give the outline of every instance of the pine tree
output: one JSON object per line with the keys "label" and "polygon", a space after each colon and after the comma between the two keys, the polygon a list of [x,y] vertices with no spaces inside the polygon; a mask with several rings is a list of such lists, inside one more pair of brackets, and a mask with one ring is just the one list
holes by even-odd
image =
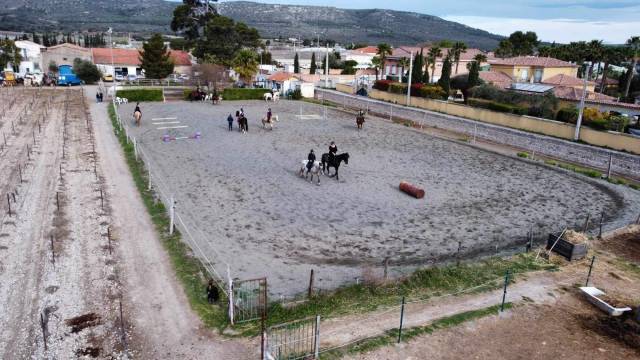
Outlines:
{"label": "pine tree", "polygon": [[300,73],[299,60],[299,58],[298,53],[296,53],[294,59],[294,73],[296,73],[296,74]]}
{"label": "pine tree", "polygon": [[41,44],[41,41],[38,35],[34,32],[33,35],[33,42],[39,44]]}
{"label": "pine tree", "polygon": [[450,91],[450,80],[452,63],[449,55],[448,54],[445,58],[443,63],[442,74],[439,80],[438,79],[438,84],[445,92],[447,97],[447,99]]}
{"label": "pine tree", "polygon": [[317,69],[315,54],[316,53],[312,53],[310,69],[310,74],[315,74]]}
{"label": "pine tree", "polygon": [[145,71],[146,77],[152,79],[161,79],[165,78],[173,72],[174,68],[174,64],[170,58],[169,53],[161,35],[159,34],[154,34],[149,40],[149,41],[143,44],[143,51],[140,57],[141,66]]}
{"label": "pine tree", "polygon": [[66,42],[68,43],[72,43],[71,37],[70,33],[68,33],[66,38]]}
{"label": "pine tree", "polygon": [[48,47],[52,46],[49,40],[49,35],[46,33],[44,33],[43,36],[43,46]]}

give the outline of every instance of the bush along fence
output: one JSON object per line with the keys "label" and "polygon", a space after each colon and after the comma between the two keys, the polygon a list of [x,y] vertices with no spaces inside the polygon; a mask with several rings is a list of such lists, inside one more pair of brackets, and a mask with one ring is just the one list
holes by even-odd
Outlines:
{"label": "bush along fence", "polygon": [[[611,175],[618,175],[635,179],[640,179],[640,156],[604,148],[584,144],[516,129],[458,116],[453,116],[433,111],[391,103],[385,101],[351,95],[329,90],[316,89],[316,99],[331,102],[345,108],[356,110],[362,109],[369,113],[391,119],[399,119],[408,121],[419,126],[434,127],[462,134],[473,139],[478,139],[511,146],[533,153],[594,168],[604,172],[611,168]],[[456,106],[465,107],[461,105],[451,104]],[[640,144],[638,139],[633,140]],[[447,104],[439,101],[438,103]]]}
{"label": "bush along fence", "polygon": [[117,90],[116,95],[118,97],[127,99],[131,102],[155,102],[164,100],[163,91],[162,89],[128,89],[124,90]]}

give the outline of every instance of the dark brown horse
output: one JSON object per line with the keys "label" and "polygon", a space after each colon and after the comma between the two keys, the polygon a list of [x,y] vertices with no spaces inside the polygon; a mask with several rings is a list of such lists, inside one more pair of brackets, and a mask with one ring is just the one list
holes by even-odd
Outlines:
{"label": "dark brown horse", "polygon": [[362,129],[365,121],[365,119],[364,115],[358,115],[356,118],[356,122],[358,130]]}
{"label": "dark brown horse", "polygon": [[[322,168],[323,173],[327,174],[331,177],[335,176],[338,181],[339,179],[338,171],[341,163],[343,160],[348,165],[349,158],[349,154],[345,153],[333,156],[332,162],[329,159],[329,153],[324,153],[321,158]],[[329,175],[329,168],[335,168],[335,175]]]}

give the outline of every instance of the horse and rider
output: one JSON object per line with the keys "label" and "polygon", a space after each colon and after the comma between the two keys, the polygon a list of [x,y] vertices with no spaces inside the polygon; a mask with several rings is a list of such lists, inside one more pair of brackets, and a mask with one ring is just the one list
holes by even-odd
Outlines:
{"label": "horse and rider", "polygon": [[[323,154],[320,161],[316,161],[316,156],[313,149],[309,153],[306,161],[303,161],[303,167],[300,172],[301,176],[306,166],[307,177],[309,173],[313,174],[311,180],[313,181],[313,175],[320,172],[325,174],[325,170],[330,177],[334,177],[339,180],[338,170],[343,161],[348,165],[349,153],[337,154],[338,148],[334,141],[331,141],[329,148],[329,152]],[[336,170],[334,175],[329,175],[329,171],[332,166]],[[318,184],[319,182],[319,176],[318,178]]]}
{"label": "horse and rider", "polygon": [[136,105],[133,115],[137,126],[140,126],[141,124],[142,113],[139,105],[140,105],[139,101]]}
{"label": "horse and rider", "polygon": [[363,128],[363,125],[365,121],[365,114],[363,110],[359,110],[358,115],[357,113],[356,119],[357,129],[359,130]]}

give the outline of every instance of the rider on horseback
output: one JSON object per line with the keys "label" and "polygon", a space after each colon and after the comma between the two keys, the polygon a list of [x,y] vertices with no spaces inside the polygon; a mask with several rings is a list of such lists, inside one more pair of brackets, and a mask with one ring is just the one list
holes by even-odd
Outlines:
{"label": "rider on horseback", "polygon": [[334,141],[331,141],[329,148],[329,153],[328,157],[329,163],[333,163],[335,155],[337,154],[338,149]]}
{"label": "rider on horseback", "polygon": [[306,166],[307,168],[307,172],[311,171],[311,170],[313,167],[316,160],[316,157],[313,149],[311,149],[309,154],[308,157],[308,161]]}
{"label": "rider on horseback", "polygon": [[137,111],[139,113],[142,114],[139,106],[139,102],[137,102],[136,105],[134,112],[134,116]]}
{"label": "rider on horseback", "polygon": [[267,117],[267,122],[271,122],[272,113],[271,108],[268,108]]}

